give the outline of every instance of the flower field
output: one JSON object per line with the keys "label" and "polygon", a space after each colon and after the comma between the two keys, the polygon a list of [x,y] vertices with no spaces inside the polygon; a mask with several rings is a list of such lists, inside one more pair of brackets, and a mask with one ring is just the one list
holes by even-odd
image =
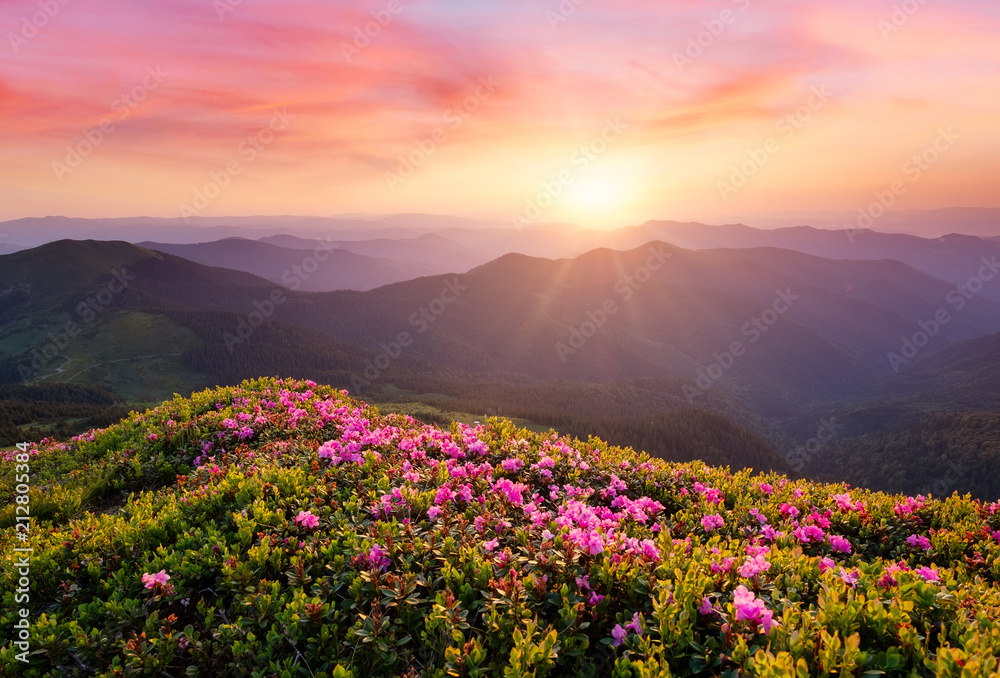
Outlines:
{"label": "flower field", "polygon": [[264,379],[181,398],[65,443],[47,441],[0,460],[1,513],[0,638],[12,638],[23,602],[14,600],[17,585],[14,492],[16,463],[31,466],[30,652],[25,663],[10,641],[0,651],[0,671],[10,676],[594,676],[1000,676],[1000,503],[896,496],[690,464],[669,464],[592,439],[584,442],[519,430],[504,420],[442,430],[399,415],[385,416],[342,392],[307,381]]}

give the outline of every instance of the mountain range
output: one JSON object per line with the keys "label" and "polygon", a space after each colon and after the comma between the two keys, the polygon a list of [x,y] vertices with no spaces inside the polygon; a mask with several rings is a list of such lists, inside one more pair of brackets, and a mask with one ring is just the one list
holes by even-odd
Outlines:
{"label": "mountain range", "polygon": [[328,291],[345,289],[368,290],[388,284],[416,278],[441,271],[417,262],[368,256],[328,243],[313,242],[310,248],[288,248],[266,242],[236,238],[231,238],[213,242],[192,244],[175,244],[146,242],[138,244],[146,248],[178,256],[204,265],[248,272],[289,288],[304,291]]}
{"label": "mountain range", "polygon": [[[990,418],[997,405],[991,379],[999,368],[1000,306],[984,294],[954,297],[955,285],[903,260],[822,257],[800,251],[832,236],[816,229],[789,229],[786,249],[756,243],[782,234],[737,227],[705,228],[699,243],[694,225],[655,222],[613,234],[618,244],[637,241],[655,232],[705,249],[692,249],[653,239],[625,251],[603,247],[560,259],[509,253],[464,271],[411,278],[371,289],[317,292],[280,286],[283,272],[312,255],[314,241],[289,235],[186,245],[64,240],[0,257],[0,381],[77,384],[145,403],[210,385],[270,374],[318,379],[385,401],[421,401],[445,411],[506,414],[582,436],[596,434],[675,458],[711,457],[712,462],[849,477],[869,486],[912,488],[942,463],[941,445],[971,450],[983,478],[995,478],[997,456],[987,444],[995,428],[959,426],[965,415]],[[341,277],[408,275],[398,262],[370,255],[409,252],[429,267],[440,250],[472,257],[474,242],[427,234],[397,241],[374,239],[338,243],[310,275],[318,288],[337,285]],[[954,435],[936,448],[915,447],[912,457],[867,473],[857,459],[894,446],[930,413],[960,413],[939,424]],[[965,238],[924,239],[867,232],[857,240],[907,237],[913,253],[952,252],[972,247]],[[835,421],[823,455],[801,454],[825,421]],[[962,482],[988,494],[994,481],[971,483],[971,475]],[[748,247],[711,248],[719,240]],[[486,241],[499,237],[486,227],[480,234]]]}

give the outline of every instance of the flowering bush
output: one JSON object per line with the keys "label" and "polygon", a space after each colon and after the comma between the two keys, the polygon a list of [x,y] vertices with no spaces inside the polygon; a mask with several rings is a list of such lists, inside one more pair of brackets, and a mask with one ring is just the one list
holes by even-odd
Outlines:
{"label": "flowering bush", "polygon": [[[31,662],[22,665],[10,644],[0,649],[0,665],[9,676],[203,675],[208,676],[528,676],[597,675],[812,676],[816,675],[985,676],[997,671],[1000,652],[1000,506],[959,498],[905,498],[690,464],[668,464],[628,450],[525,431],[494,418],[484,426],[427,427],[407,417],[383,415],[341,392],[306,381],[265,379],[182,398],[67,442],[46,441],[32,448]],[[14,629],[21,605],[15,601],[14,529],[5,529],[0,544],[6,565],[0,572],[0,629]],[[0,492],[14,496],[14,462],[0,464]],[[13,510],[0,519],[13,526]]]}

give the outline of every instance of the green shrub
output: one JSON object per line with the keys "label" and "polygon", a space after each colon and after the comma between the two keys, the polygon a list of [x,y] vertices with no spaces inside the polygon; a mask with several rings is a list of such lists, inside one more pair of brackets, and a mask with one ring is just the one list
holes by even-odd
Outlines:
{"label": "green shrub", "polygon": [[[997,673],[1000,653],[1000,506],[954,496],[943,500],[886,495],[690,464],[669,464],[592,439],[584,442],[518,430],[507,421],[491,420],[483,427],[429,427],[399,415],[385,416],[340,392],[310,382],[264,379],[181,398],[65,443],[44,441],[29,452],[31,525],[30,650],[26,664],[13,643],[0,650],[5,675],[42,676],[589,676],[827,676],[983,676]],[[10,636],[24,603],[18,599],[14,505],[3,513],[0,627]],[[0,465],[0,492],[9,502],[17,494],[14,454]]]}

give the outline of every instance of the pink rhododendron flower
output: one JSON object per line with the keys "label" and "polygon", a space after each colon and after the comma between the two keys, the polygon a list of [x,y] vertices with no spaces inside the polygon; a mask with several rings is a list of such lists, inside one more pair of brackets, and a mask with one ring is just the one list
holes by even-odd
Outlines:
{"label": "pink rhododendron flower", "polygon": [[763,600],[759,599],[744,586],[740,584],[734,593],[734,605],[736,609],[736,621],[746,621],[762,625],[765,635],[768,635],[773,627],[778,624],[773,619],[773,612],[767,608]]}
{"label": "pink rhododendron flower", "polygon": [[524,466],[524,462],[518,458],[507,458],[502,461],[501,465],[504,470],[510,472],[516,472]]}
{"label": "pink rhododendron flower", "polygon": [[435,496],[434,503],[437,504],[443,504],[455,498],[455,493],[449,486],[441,486],[438,490]]}
{"label": "pink rhododendron flower", "polygon": [[142,576],[142,581],[147,589],[151,589],[158,585],[162,586],[167,584],[167,582],[171,577],[163,569],[159,572],[154,574],[144,573]]}
{"label": "pink rhododendron flower", "polygon": [[703,527],[706,531],[713,531],[724,526],[724,519],[718,514],[714,514],[710,515],[707,515],[702,518],[701,523]]}
{"label": "pink rhododendron flower", "polygon": [[831,495],[830,498],[837,503],[839,509],[843,511],[850,511],[861,510],[865,507],[860,501],[856,503],[851,499],[849,495],[845,493]]}
{"label": "pink rhododendron flower", "polygon": [[895,576],[898,572],[907,572],[911,570],[902,560],[898,564],[894,564],[887,567],[883,575],[877,584],[883,588],[889,588],[898,586],[898,582]]}
{"label": "pink rhododendron flower", "polygon": [[314,528],[318,526],[319,522],[319,517],[310,512],[306,511],[300,511],[298,515],[294,518],[296,523],[309,528]]}
{"label": "pink rhododendron flower", "polygon": [[727,557],[722,560],[721,564],[713,560],[711,567],[712,574],[718,574],[724,572],[729,572],[735,560],[731,557]]}
{"label": "pink rhododendron flower", "polygon": [[820,542],[824,540],[826,536],[825,532],[821,529],[813,525],[803,526],[796,528],[793,532],[793,534],[799,542],[804,544],[814,542]]}
{"label": "pink rhododendron flower", "polygon": [[908,546],[925,550],[931,550],[931,542],[926,536],[914,534],[907,538],[906,542]]}
{"label": "pink rhododendron flower", "polygon": [[628,633],[620,624],[616,624],[612,631],[612,639],[613,637],[612,645],[616,647],[622,644]]}
{"label": "pink rhododendron flower", "polygon": [[634,613],[632,621],[625,626],[625,628],[632,631],[638,635],[641,636],[643,632],[642,624],[638,613]]}
{"label": "pink rhododendron flower", "polygon": [[433,506],[428,509],[427,513],[428,517],[432,520],[436,520],[441,513],[442,513],[442,509],[437,506]]}
{"label": "pink rhododendron flower", "polygon": [[831,523],[827,515],[813,511],[806,520],[824,529],[830,527]]}
{"label": "pink rhododendron flower", "polygon": [[921,567],[914,570],[915,573],[925,579],[925,581],[932,582],[940,581],[940,576],[936,570],[928,567]]}
{"label": "pink rhododendron flower", "polygon": [[360,566],[375,570],[386,571],[392,563],[388,557],[388,553],[385,548],[377,543],[370,548],[368,552],[358,556],[357,561]]}
{"label": "pink rhododendron flower", "polygon": [[715,610],[712,604],[710,599],[708,597],[704,597],[701,605],[699,608],[699,613],[703,615],[710,615],[715,614]]}
{"label": "pink rhododendron flower", "polygon": [[828,539],[832,550],[836,553],[844,553],[849,554],[853,551],[848,539],[838,535],[829,535]]}
{"label": "pink rhododendron flower", "polygon": [[842,566],[839,570],[839,577],[850,587],[855,587],[859,579],[859,573],[857,569],[852,572],[847,572]]}
{"label": "pink rhododendron flower", "polygon": [[825,557],[820,560],[819,565],[819,569],[821,574],[835,567],[835,561],[829,557]]}
{"label": "pink rhododendron flower", "polygon": [[764,525],[761,529],[760,536],[764,539],[770,542],[773,542],[784,535],[784,533],[776,530],[770,525]]}
{"label": "pink rhododendron flower", "polygon": [[757,555],[752,557],[748,557],[742,566],[738,570],[739,575],[746,578],[751,578],[770,569],[772,564],[766,560],[765,555]]}
{"label": "pink rhododendron flower", "polygon": [[894,507],[894,511],[897,516],[910,515],[915,511],[923,508],[925,504],[926,499],[923,495],[919,495],[916,497],[908,497],[904,503],[897,503]]}
{"label": "pink rhododendron flower", "polygon": [[779,506],[779,512],[784,516],[792,520],[794,520],[798,517],[800,513],[797,507],[793,506],[787,502],[783,503]]}

